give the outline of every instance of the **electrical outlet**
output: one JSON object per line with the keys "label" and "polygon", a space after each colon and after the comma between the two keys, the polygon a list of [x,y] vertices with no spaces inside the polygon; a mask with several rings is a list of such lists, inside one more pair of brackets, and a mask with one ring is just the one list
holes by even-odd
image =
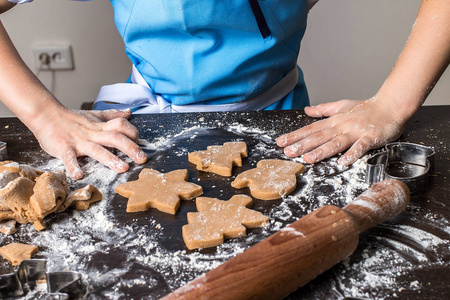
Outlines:
{"label": "electrical outlet", "polygon": [[73,61],[73,57],[71,48],[71,44],[44,44],[40,45],[36,45],[32,46],[35,66],[38,70],[73,70],[74,66]]}

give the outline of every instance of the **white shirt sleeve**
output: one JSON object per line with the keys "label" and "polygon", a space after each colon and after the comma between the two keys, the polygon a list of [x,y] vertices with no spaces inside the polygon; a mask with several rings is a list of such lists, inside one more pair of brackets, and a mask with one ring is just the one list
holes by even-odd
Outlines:
{"label": "white shirt sleeve", "polygon": [[[31,2],[34,0],[7,0],[10,2],[17,4],[21,4]],[[74,0],[77,1],[92,1],[90,0]]]}
{"label": "white shirt sleeve", "polygon": [[7,0],[10,2],[17,4],[21,4],[29,2],[31,2],[34,0]]}

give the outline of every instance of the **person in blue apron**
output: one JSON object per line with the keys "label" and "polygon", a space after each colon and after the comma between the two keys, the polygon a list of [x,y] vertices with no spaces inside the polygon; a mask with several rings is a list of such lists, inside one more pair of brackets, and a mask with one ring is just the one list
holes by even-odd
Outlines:
{"label": "person in blue apron", "polygon": [[[157,1],[127,1],[111,0],[115,15],[116,26],[124,41],[127,54],[133,64],[131,75],[127,82],[102,87],[94,105],[96,112],[82,113],[83,122],[101,130],[92,134],[91,148],[80,150],[77,142],[70,141],[71,155],[50,153],[62,158],[71,175],[76,168],[75,178],[83,175],[76,162],[77,155],[92,155],[92,151],[102,149],[101,154],[94,157],[117,171],[127,170],[127,165],[101,146],[112,146],[121,150],[138,162],[144,162],[143,153],[133,142],[138,133],[129,123],[116,121],[129,116],[130,110],[134,113],[156,113],[284,109],[304,108],[309,115],[329,118],[279,137],[276,142],[284,148],[286,156],[298,156],[304,154],[305,162],[316,162],[351,147],[340,159],[341,164],[350,164],[367,151],[399,136],[406,122],[423,101],[430,86],[443,73],[448,46],[432,40],[431,47],[436,46],[443,54],[437,57],[429,54],[436,50],[422,49],[414,43],[409,42],[405,48],[407,58],[399,61],[394,69],[401,71],[392,73],[377,95],[369,100],[337,102],[310,107],[302,72],[297,65],[297,61],[301,40],[305,32],[308,10],[316,1],[268,0],[244,0],[222,1],[199,0]],[[395,86],[403,86],[411,67],[416,67],[417,52],[436,61],[434,68],[427,68],[429,75],[417,83],[419,88],[411,97],[400,97],[404,91]],[[437,26],[427,22],[416,22],[423,31],[413,30],[411,37],[420,40],[424,38],[424,33],[436,32],[436,27],[446,35],[445,17],[443,23]],[[448,4],[443,0],[430,3],[424,1],[418,14],[426,15],[448,9]],[[107,130],[122,137],[123,145],[107,143],[105,138],[99,138]],[[396,101],[398,106],[407,108],[396,111],[384,109]],[[18,4],[32,0],[7,0]],[[86,140],[78,136],[79,142],[86,144]],[[21,113],[19,109],[12,110],[17,114]],[[5,7],[6,0],[0,0]]]}
{"label": "person in blue apron", "polygon": [[112,0],[116,25],[125,43],[125,50],[133,65],[132,72],[129,82],[102,87],[94,105],[96,110],[131,108],[134,113],[156,113],[255,110],[270,109],[294,109],[303,108],[309,104],[308,96],[301,71],[297,65],[300,43],[305,31],[308,10],[307,1],[276,0],[270,1],[246,0],[222,1],[200,0],[168,1],[122,1]]}

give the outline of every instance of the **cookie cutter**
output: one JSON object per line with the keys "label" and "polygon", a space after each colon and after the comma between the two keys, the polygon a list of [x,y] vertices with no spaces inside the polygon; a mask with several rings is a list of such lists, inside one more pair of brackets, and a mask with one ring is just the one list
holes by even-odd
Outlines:
{"label": "cookie cutter", "polygon": [[7,297],[15,297],[24,295],[24,285],[28,283],[31,288],[39,284],[46,284],[48,293],[46,299],[64,300],[75,299],[79,299],[83,294],[81,278],[81,273],[69,271],[59,272],[46,272],[46,265],[47,261],[44,259],[28,259],[21,262],[16,272],[4,275],[0,275],[0,298]]}
{"label": "cookie cutter", "polygon": [[385,151],[370,156],[367,161],[366,179],[366,183],[372,185],[384,179],[397,179],[402,181],[409,187],[412,197],[423,193],[428,187],[430,174],[434,173],[434,156],[435,152],[432,147],[417,144],[402,142],[390,143],[385,146]]}
{"label": "cookie cutter", "polygon": [[4,142],[0,141],[0,161],[3,161],[7,159],[7,144]]}

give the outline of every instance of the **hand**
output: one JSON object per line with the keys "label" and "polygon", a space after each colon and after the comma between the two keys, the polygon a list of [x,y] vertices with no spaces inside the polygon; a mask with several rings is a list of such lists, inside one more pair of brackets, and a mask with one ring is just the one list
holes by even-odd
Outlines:
{"label": "hand", "polygon": [[382,146],[388,142],[396,139],[402,134],[406,121],[395,115],[396,108],[384,105],[374,97],[366,101],[346,100],[321,104],[317,106],[305,108],[306,114],[312,117],[329,117],[277,138],[277,145],[285,147],[284,152],[289,157],[303,156],[304,161],[308,163],[315,163],[349,149],[338,161],[341,165],[351,165],[366,152]]}
{"label": "hand", "polygon": [[36,126],[32,126],[33,131],[41,146],[48,153],[62,160],[70,177],[77,179],[83,178],[83,173],[77,161],[77,157],[82,156],[90,156],[115,171],[121,173],[127,171],[129,167],[128,164],[109,151],[106,147],[110,147],[118,149],[140,164],[146,162],[147,158],[145,154],[136,143],[138,136],[138,130],[125,119],[131,117],[131,110],[123,111],[112,110],[104,111],[76,111],[61,107],[56,113],[52,114],[52,117],[47,116]]}

